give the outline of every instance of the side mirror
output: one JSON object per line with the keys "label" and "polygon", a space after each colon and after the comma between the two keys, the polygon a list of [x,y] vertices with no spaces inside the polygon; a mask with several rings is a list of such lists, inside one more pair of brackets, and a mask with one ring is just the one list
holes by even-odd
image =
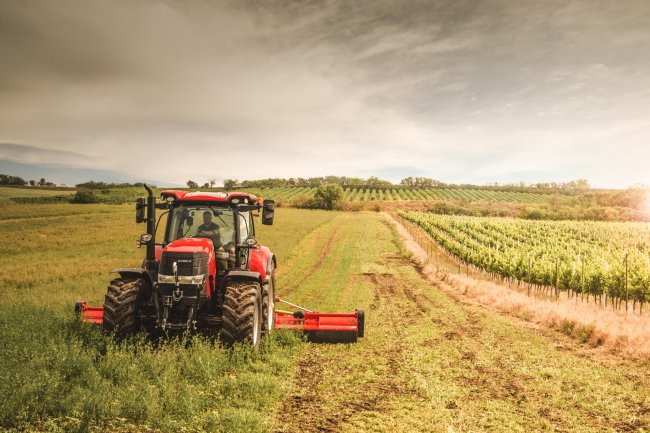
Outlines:
{"label": "side mirror", "polygon": [[264,200],[263,204],[262,215],[262,224],[267,225],[272,225],[274,218],[275,202],[272,200]]}
{"label": "side mirror", "polygon": [[136,199],[136,223],[139,223],[146,222],[145,209],[146,211],[146,203],[145,199],[141,197]]}

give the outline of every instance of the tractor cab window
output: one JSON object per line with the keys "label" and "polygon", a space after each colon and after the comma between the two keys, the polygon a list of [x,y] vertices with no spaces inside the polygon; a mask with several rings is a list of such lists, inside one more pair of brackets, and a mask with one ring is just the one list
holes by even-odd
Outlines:
{"label": "tractor cab window", "polygon": [[239,244],[244,244],[246,240],[252,235],[251,220],[251,216],[249,210],[244,212],[239,212],[239,227],[240,235]]}
{"label": "tractor cab window", "polygon": [[204,237],[212,239],[216,249],[234,242],[234,217],[233,213],[229,208],[201,205],[193,206],[179,206],[174,209],[171,216],[171,222],[168,229],[168,237],[167,241],[171,242],[177,239],[193,237]]}

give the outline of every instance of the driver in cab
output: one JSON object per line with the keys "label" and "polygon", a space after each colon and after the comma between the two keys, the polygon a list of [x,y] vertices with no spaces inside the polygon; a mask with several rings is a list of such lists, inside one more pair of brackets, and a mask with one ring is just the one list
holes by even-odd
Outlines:
{"label": "driver in cab", "polygon": [[195,236],[200,237],[205,237],[210,238],[213,242],[215,250],[216,249],[223,245],[222,244],[220,234],[219,226],[212,221],[212,212],[206,210],[203,214],[203,223],[198,228]]}

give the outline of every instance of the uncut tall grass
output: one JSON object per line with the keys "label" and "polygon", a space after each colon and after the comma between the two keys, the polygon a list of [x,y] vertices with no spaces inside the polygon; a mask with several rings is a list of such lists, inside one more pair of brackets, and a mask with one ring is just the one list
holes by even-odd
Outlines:
{"label": "uncut tall grass", "polygon": [[[101,305],[113,268],[140,265],[145,250],[134,248],[135,240],[145,227],[135,224],[133,205],[57,205],[7,205],[0,223],[0,342],[0,428],[19,431],[84,431],[96,428],[113,431],[151,428],[167,431],[261,432],[270,430],[273,420],[268,418],[281,398],[301,340],[293,334],[279,333],[264,341],[258,353],[244,347],[228,350],[206,336],[152,343],[142,336],[118,343],[95,326],[79,323],[73,313],[74,302],[80,298]],[[276,214],[276,226],[258,228],[258,239],[277,253],[280,272],[296,245],[305,234],[332,218],[331,212],[280,209]]]}

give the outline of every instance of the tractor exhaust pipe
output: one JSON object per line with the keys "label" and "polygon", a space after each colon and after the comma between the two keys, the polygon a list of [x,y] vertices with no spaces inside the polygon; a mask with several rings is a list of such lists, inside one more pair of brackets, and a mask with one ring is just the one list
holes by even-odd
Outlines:
{"label": "tractor exhaust pipe", "polygon": [[144,186],[148,193],[147,202],[147,213],[146,217],[147,227],[147,234],[151,235],[151,240],[146,245],[146,270],[155,270],[156,265],[155,258],[155,218],[156,200],[152,188],[145,183]]}

